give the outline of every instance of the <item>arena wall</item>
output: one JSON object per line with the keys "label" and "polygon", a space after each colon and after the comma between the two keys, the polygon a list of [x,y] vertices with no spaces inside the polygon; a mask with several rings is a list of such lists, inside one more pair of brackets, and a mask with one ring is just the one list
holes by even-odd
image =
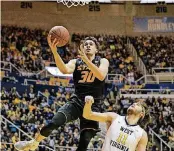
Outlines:
{"label": "arena wall", "polygon": [[[89,12],[89,8],[88,5],[81,7],[82,6],[77,7],[73,7],[68,9],[67,7],[61,4],[57,4],[56,2],[32,2],[32,8],[21,8],[21,2],[4,2],[4,0],[1,4],[1,13],[2,11],[1,19],[2,25],[11,25],[26,26],[32,28],[38,28],[49,29],[56,25],[62,25],[68,28],[71,33],[75,32],[78,33],[94,33],[121,34],[126,34],[130,35],[139,34],[133,32],[133,16],[173,16],[174,12],[173,5],[168,5],[168,12],[164,14],[160,14],[156,13],[156,8],[155,10],[156,5],[133,5],[132,2],[128,2],[125,4],[100,4],[100,12]],[[171,32],[166,34],[172,34]]]}

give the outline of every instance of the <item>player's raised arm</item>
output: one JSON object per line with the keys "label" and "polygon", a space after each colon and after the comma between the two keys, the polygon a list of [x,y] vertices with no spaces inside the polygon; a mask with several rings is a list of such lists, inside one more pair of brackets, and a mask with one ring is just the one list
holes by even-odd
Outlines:
{"label": "player's raised arm", "polygon": [[91,107],[94,102],[94,100],[92,96],[86,96],[85,99],[85,103],[86,101],[83,111],[83,117],[87,119],[96,121],[103,122],[112,123],[112,121],[116,119],[117,115],[116,113],[111,112],[103,113],[93,112],[91,111]]}
{"label": "player's raised arm", "polygon": [[148,137],[146,132],[144,131],[142,136],[137,146],[136,151],[146,151],[146,147],[148,142]]}
{"label": "player's raised arm", "polygon": [[54,57],[56,64],[56,65],[63,74],[70,74],[74,72],[75,67],[76,59],[71,60],[67,63],[69,64],[65,64],[61,58],[57,51],[57,45],[59,42],[58,43],[56,39],[55,38],[53,42],[51,42],[51,35],[48,35],[47,39],[48,41],[48,43],[51,49],[54,56]]}

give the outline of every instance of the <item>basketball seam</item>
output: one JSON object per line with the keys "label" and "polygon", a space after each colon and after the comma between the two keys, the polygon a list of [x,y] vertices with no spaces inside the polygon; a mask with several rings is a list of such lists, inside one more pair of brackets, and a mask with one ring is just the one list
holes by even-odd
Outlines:
{"label": "basketball seam", "polygon": [[[53,34],[62,40],[66,42],[69,42],[63,38],[61,38],[61,31],[60,33],[60,37],[55,31],[51,31]],[[60,30],[59,29],[59,31],[60,31]]]}

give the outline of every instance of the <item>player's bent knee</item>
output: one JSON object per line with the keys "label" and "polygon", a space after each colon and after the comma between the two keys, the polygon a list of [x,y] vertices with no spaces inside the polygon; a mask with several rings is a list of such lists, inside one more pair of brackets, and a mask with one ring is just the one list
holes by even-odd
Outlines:
{"label": "player's bent knee", "polygon": [[65,125],[66,119],[66,118],[64,114],[60,112],[59,112],[57,113],[56,113],[52,120],[52,122],[43,127],[40,132],[41,135],[47,137],[50,135],[53,130],[58,128],[58,127],[63,125],[64,123]]}
{"label": "player's bent knee", "polygon": [[61,112],[57,112],[54,117],[53,116],[52,123],[54,123],[57,127],[61,126],[66,123],[66,119],[67,121],[65,114]]}

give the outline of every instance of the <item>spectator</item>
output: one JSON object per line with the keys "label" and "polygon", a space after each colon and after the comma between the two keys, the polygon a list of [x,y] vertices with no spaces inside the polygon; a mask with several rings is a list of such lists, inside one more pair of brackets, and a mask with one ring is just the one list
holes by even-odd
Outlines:
{"label": "spectator", "polygon": [[173,67],[174,65],[173,56],[172,54],[174,53],[173,44],[173,39],[172,37],[160,36],[141,36],[139,37],[131,37],[131,41],[133,44],[139,55],[142,59],[146,66],[149,71],[151,72],[153,67],[162,68],[169,67]]}
{"label": "spectator", "polygon": [[19,141],[18,134],[19,133],[14,133],[13,138],[12,136],[12,140],[13,144],[14,144]]}

